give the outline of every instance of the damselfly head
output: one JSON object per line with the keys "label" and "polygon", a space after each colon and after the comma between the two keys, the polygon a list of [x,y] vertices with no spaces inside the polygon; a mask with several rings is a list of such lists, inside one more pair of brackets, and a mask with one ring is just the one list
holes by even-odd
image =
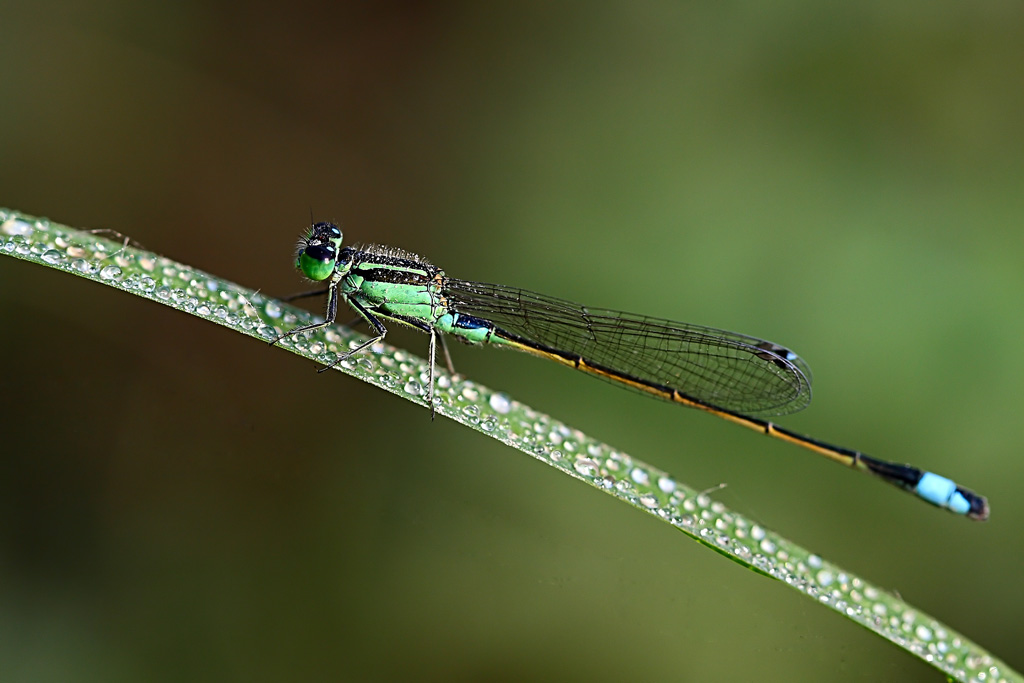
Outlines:
{"label": "damselfly head", "polygon": [[328,278],[332,274],[341,244],[343,234],[336,224],[325,222],[319,222],[313,224],[305,236],[301,238],[297,246],[296,267],[308,278],[314,281],[322,281]]}

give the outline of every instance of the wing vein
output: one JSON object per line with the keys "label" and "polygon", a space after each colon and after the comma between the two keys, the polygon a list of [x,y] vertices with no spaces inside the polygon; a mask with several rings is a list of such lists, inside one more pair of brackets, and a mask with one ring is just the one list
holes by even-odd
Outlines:
{"label": "wing vein", "polygon": [[717,329],[607,309],[587,307],[564,300],[508,286],[451,279],[445,282],[445,294],[453,311],[486,319],[512,337],[581,357],[589,365],[606,368],[648,384],[672,388],[683,395],[715,407],[747,415],[781,415],[804,409],[810,400],[810,370],[804,361],[786,348],[757,338]]}

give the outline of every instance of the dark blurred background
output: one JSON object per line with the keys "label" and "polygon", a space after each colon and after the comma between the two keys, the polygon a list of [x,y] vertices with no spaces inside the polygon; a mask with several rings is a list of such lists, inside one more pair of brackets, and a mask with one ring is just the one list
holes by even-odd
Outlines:
{"label": "dark blurred background", "polygon": [[[170,257],[279,296],[306,288],[292,266],[292,245],[311,217],[341,221],[348,241],[378,241],[422,253],[457,277],[514,284],[582,302],[732,329],[786,343],[806,358],[816,373],[814,405],[782,423],[825,439],[944,473],[991,497],[992,521],[971,524],[802,451],[692,411],[636,396],[524,355],[455,347],[457,369],[672,472],[695,488],[729,484],[715,497],[907,599],[1020,668],[1022,536],[1024,333],[1024,11],[1019,3],[863,2],[852,8],[811,2],[340,3],[50,2],[0,4],[0,204],[83,228],[113,228]],[[268,680],[881,680],[936,680],[929,667],[812,601],[727,561],[650,518],[488,439],[348,377],[317,375],[308,361],[131,296],[12,259],[0,259],[3,383],[0,401],[0,657],[3,681]],[[390,341],[423,355],[424,337],[396,331]]]}

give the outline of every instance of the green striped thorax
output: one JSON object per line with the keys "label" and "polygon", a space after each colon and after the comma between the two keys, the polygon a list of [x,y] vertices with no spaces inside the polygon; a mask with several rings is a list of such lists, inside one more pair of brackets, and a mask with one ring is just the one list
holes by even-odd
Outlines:
{"label": "green striped thorax", "polygon": [[[357,310],[364,319],[378,318],[413,326],[428,332],[448,310],[442,296],[444,276],[440,270],[413,254],[394,248],[371,245],[359,247],[341,247],[342,232],[335,224],[322,222],[314,224],[300,242],[296,265],[306,277],[314,281],[328,281],[328,289],[335,306],[339,298]],[[454,332],[441,327],[442,332]]]}
{"label": "green striped thorax", "polygon": [[342,231],[335,225],[324,222],[314,223],[306,235],[300,240],[299,249],[296,260],[296,267],[309,279],[315,281],[323,281],[330,277],[334,271],[342,240]]}

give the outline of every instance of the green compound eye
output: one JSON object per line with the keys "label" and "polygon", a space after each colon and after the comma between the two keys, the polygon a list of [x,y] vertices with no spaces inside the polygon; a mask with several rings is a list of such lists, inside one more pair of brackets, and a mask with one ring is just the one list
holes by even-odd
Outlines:
{"label": "green compound eye", "polygon": [[297,267],[306,277],[314,281],[322,281],[331,276],[335,266],[336,251],[334,247],[329,245],[310,245],[303,250],[297,261]]}

